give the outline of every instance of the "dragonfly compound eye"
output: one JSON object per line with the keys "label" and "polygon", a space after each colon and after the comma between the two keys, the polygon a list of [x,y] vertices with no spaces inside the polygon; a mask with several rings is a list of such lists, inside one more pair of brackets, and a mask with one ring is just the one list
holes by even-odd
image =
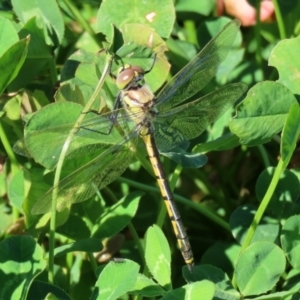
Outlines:
{"label": "dragonfly compound eye", "polygon": [[135,66],[125,65],[125,67],[119,71],[116,81],[116,84],[118,88],[122,90],[126,89],[129,84],[137,82],[143,79],[144,71],[141,67]]}
{"label": "dragonfly compound eye", "polygon": [[129,69],[124,69],[126,70],[121,71],[117,77],[116,82],[117,87],[121,90],[125,89],[129,83],[133,80],[135,76],[135,72],[133,70]]}

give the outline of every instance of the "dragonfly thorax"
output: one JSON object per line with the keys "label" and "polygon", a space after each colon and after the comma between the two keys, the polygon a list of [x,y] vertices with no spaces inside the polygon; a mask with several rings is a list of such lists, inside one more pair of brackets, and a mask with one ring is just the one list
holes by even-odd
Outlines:
{"label": "dragonfly thorax", "polygon": [[124,92],[124,104],[128,107],[138,107],[146,109],[148,109],[154,105],[155,96],[154,95],[146,84],[142,86],[139,86],[135,88],[131,88],[131,89]]}
{"label": "dragonfly thorax", "polygon": [[155,97],[147,85],[139,86],[122,92],[123,106],[129,114],[135,116],[135,122],[140,124],[145,122],[145,120],[150,120],[154,117],[157,112],[154,105],[155,103]]}

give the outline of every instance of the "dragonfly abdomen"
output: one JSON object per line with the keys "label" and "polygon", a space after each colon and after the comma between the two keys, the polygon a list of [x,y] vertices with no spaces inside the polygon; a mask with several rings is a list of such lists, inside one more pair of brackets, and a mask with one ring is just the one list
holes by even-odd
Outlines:
{"label": "dragonfly abdomen", "polygon": [[179,247],[185,261],[185,262],[191,271],[194,264],[194,259],[190,244],[187,236],[186,231],[183,225],[181,217],[176,207],[171,190],[161,163],[158,150],[155,143],[153,134],[151,134],[149,129],[149,133],[141,136],[146,145],[147,150],[149,158],[151,162],[153,169],[155,175],[161,192],[171,221],[174,232],[175,232]]}

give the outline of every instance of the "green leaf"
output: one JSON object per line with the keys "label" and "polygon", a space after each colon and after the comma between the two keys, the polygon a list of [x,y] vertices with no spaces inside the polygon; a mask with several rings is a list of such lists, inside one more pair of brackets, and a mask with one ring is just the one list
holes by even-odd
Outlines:
{"label": "green leaf", "polygon": [[269,242],[256,242],[251,245],[243,252],[242,252],[237,261],[235,273],[236,273],[236,280],[240,291],[244,296],[257,295],[267,292],[273,288],[285,270],[286,263],[283,251],[276,245]]}
{"label": "green leaf", "polygon": [[143,193],[139,192],[134,192],[127,195],[115,204],[107,209],[100,217],[93,229],[92,232],[93,237],[102,238],[109,237],[121,231],[129,223],[136,213],[138,207],[139,201]]}
{"label": "green leaf", "polygon": [[279,42],[273,49],[270,55],[269,61],[269,65],[276,67],[279,73],[279,78],[278,82],[282,84],[291,90],[295,94],[300,94],[300,80],[299,73],[300,71],[299,53],[298,51],[300,47],[300,36],[292,39],[286,39]]}
{"label": "green leaf", "polygon": [[[74,240],[80,240],[89,238],[91,235],[91,230],[86,223],[86,220],[80,215],[75,215],[71,213],[69,216],[67,221],[63,224],[57,228],[57,232],[62,235]],[[97,251],[92,251],[95,252]]]}
{"label": "green leaf", "polygon": [[284,250],[289,261],[293,268],[298,269],[300,268],[300,251],[299,253],[300,245],[299,237],[300,225],[300,217],[298,214],[287,219],[282,229],[280,238],[283,250]]}
{"label": "green leaf", "polygon": [[162,231],[157,225],[152,225],[154,226],[149,227],[146,233],[145,240],[145,257],[146,263],[151,273],[156,281],[166,290],[170,290],[171,286],[171,271],[170,269],[171,255],[168,243]]}
{"label": "green leaf", "polygon": [[39,27],[42,27],[44,32],[44,38],[47,42],[48,45],[53,45],[57,46],[62,41],[64,34],[64,25],[62,16],[57,3],[55,0],[29,0],[25,1],[19,0],[12,0],[12,4],[15,12],[19,19],[24,24],[34,17],[36,17],[39,23]]}
{"label": "green leaf", "polygon": [[78,241],[61,246],[55,249],[54,253],[55,257],[58,257],[64,255],[68,253],[77,251],[90,252],[98,252],[102,250],[103,246],[100,239],[92,238],[82,240]]}
{"label": "green leaf", "polygon": [[297,293],[298,292],[299,294],[300,280],[300,270],[292,268],[287,274],[285,278],[285,282],[283,285],[283,290],[286,291],[292,291]]}
{"label": "green leaf", "polygon": [[298,140],[300,132],[300,122],[299,124],[300,116],[300,108],[298,103],[294,103],[291,107],[282,133],[281,146],[281,158],[284,162],[284,166],[287,166],[289,162],[296,147],[296,144]]}
{"label": "green leaf", "polygon": [[[279,219],[288,217],[292,214],[296,213],[300,213],[300,210],[298,202],[300,183],[299,179],[294,173],[287,169],[281,174],[279,181],[273,194],[270,202],[268,206],[268,212],[272,213],[272,215]],[[259,201],[262,200],[269,186],[274,173],[276,169],[269,167],[262,172],[259,176],[255,187],[256,195]]]}
{"label": "green leaf", "polygon": [[0,299],[25,299],[30,285],[34,278],[45,269],[46,263],[43,259],[43,252],[40,246],[36,243],[32,237],[26,236],[13,236],[6,239],[0,243],[0,255],[1,259],[0,266],[1,271],[0,274],[0,279],[2,283],[0,291]]}
{"label": "green leaf", "polygon": [[145,69],[145,67],[142,62],[140,65],[138,58],[139,59],[143,58],[149,60],[148,65],[149,68],[153,63],[153,60],[154,54],[150,47],[145,46],[141,46],[141,45],[135,42],[132,42],[132,38],[128,37],[129,42],[118,49],[117,48],[116,55],[117,55],[116,60],[118,57],[122,58],[126,58],[134,60],[137,60],[137,63],[132,63],[133,65],[137,65]]}
{"label": "green leaf", "polygon": [[217,140],[210,141],[206,143],[200,144],[194,147],[193,152],[204,153],[210,152],[213,151],[222,151],[231,149],[239,145],[239,141],[238,137],[230,133],[228,133],[216,139]]}
{"label": "green leaf", "polygon": [[215,287],[213,283],[207,280],[204,280],[200,282],[196,282],[189,284],[185,285],[180,288],[171,291],[166,294],[161,300],[184,300],[195,299],[208,300],[212,300],[214,297]]}
{"label": "green leaf", "polygon": [[28,226],[32,225],[36,222],[37,218],[37,217],[32,215],[31,213],[32,207],[37,200],[38,199],[51,187],[51,184],[47,184],[42,180],[41,179],[44,175],[44,169],[35,167],[34,167],[30,169],[30,173],[29,171],[24,172],[24,177],[25,181],[24,182],[26,191],[24,195],[25,197],[22,206],[22,210],[26,217],[26,221]]}
{"label": "green leaf", "polygon": [[[102,51],[96,55],[93,53],[81,49],[70,56],[64,66],[62,70],[61,78],[64,83],[58,90],[55,96],[56,101],[64,100],[84,105],[88,102],[95,90],[106,63],[106,53]],[[112,110],[115,97],[119,92],[115,83],[109,76],[107,76],[103,87],[95,99],[91,109],[100,113],[105,106]]]}
{"label": "green leaf", "polygon": [[22,170],[15,174],[9,183],[8,188],[8,195],[11,202],[14,206],[18,208],[19,211],[22,211],[22,207],[23,201],[25,197],[25,185],[24,170]]}
{"label": "green leaf", "polygon": [[18,35],[22,38],[30,37],[30,42],[28,46],[28,52],[25,60],[18,74],[14,80],[10,84],[8,88],[9,90],[14,91],[24,87],[33,81],[36,77],[42,73],[44,69],[47,69],[49,64],[53,59],[52,49],[46,43],[44,38],[42,29],[38,25],[38,20],[34,17],[28,21],[20,31]]}
{"label": "green leaf", "polygon": [[18,124],[15,122],[21,120],[20,115],[20,109],[21,111],[20,104],[21,99],[20,95],[16,95],[8,100],[3,108],[3,110],[5,113],[3,120],[4,121],[12,127],[16,133],[19,133],[17,128],[16,130],[16,128]]}
{"label": "green leaf", "polygon": [[289,296],[297,293],[290,291],[284,291],[282,292],[275,292],[267,295],[263,295],[258,297],[255,297],[255,300],[274,300],[291,299],[287,296]]}
{"label": "green leaf", "polygon": [[0,42],[1,46],[0,51],[0,58],[11,46],[19,41],[18,35],[15,28],[10,20],[6,19],[1,16],[0,17],[0,26],[1,30],[0,37]]}
{"label": "green leaf", "polygon": [[296,99],[289,89],[279,83],[267,81],[259,83],[249,90],[247,96],[242,103],[237,106],[237,116],[230,121],[229,125],[231,132],[238,136],[240,138],[240,142],[249,146],[259,145],[268,141],[276,134],[282,130],[286,118],[291,105],[296,102]]}
{"label": "green leaf", "polygon": [[117,27],[112,24],[113,32],[113,37],[112,42],[108,50],[109,50],[110,53],[116,53],[119,48],[121,48],[124,43],[124,39],[123,38],[122,33]]}
{"label": "green leaf", "polygon": [[165,290],[151,279],[142,274],[138,274],[137,280],[134,287],[130,292],[130,294],[137,295],[141,295],[144,297],[154,297],[163,295],[167,292]]}
{"label": "green leaf", "polygon": [[223,242],[219,241],[206,250],[201,259],[201,264],[210,264],[221,269],[222,270],[231,277],[232,273],[233,273],[236,260],[240,252],[241,248],[241,246],[235,243],[233,243]]}
{"label": "green leaf", "polygon": [[0,58],[0,95],[1,95],[10,82],[16,77],[20,69],[24,62],[27,53],[29,41],[29,36],[25,39],[21,40],[18,42],[12,45]]}
{"label": "green leaf", "polygon": [[[168,50],[165,42],[152,27],[146,25],[133,23],[135,24],[125,24],[122,26],[123,36],[125,44],[115,53],[122,58],[124,58],[124,62],[128,63],[128,64],[142,67],[146,71],[152,67],[154,57],[153,53],[156,53],[156,58],[155,63],[151,71],[145,75],[145,80],[153,92],[158,90],[166,80],[170,69],[170,65],[164,53],[164,52]],[[143,34],[139,34],[139,32],[143,32]]]}
{"label": "green leaf", "polygon": [[189,282],[194,282],[198,281],[207,280],[215,284],[215,290],[214,299],[236,300],[240,299],[240,295],[238,291],[234,289],[231,283],[229,278],[222,270],[215,267],[211,265],[206,265],[200,264],[202,265],[195,266],[192,273],[185,267],[183,274],[185,279]]}
{"label": "green leaf", "polygon": [[[238,242],[238,243],[242,245],[245,238],[248,230],[253,220],[256,210],[253,205],[244,205],[239,207],[231,214],[230,219],[230,226],[234,237]],[[270,218],[271,217],[264,216],[257,227],[253,238],[250,243],[253,243],[259,241],[267,241],[274,242],[277,240],[279,232],[279,225],[278,220]]]}
{"label": "green leaf", "polygon": [[161,152],[159,153],[163,155],[174,161],[178,164],[179,164],[184,168],[199,168],[203,166],[207,163],[207,157],[204,155],[197,153],[189,153],[182,150],[178,147],[177,148],[172,150],[176,150],[176,152]]}
{"label": "green leaf", "polygon": [[125,0],[121,2],[116,0],[112,0],[103,2],[97,14],[97,30],[107,36],[107,40],[111,42],[113,34],[111,24],[113,24],[119,28],[126,23],[138,23],[147,25],[153,27],[160,36],[164,38],[168,38],[171,32],[175,18],[175,14],[173,2],[169,0],[166,0],[162,2],[158,0],[145,0],[142,6],[139,0]]}
{"label": "green leaf", "polygon": [[195,45],[194,45],[187,41],[183,41],[181,40],[175,39],[171,36],[166,42],[169,51],[168,54],[169,60],[172,61],[172,73],[174,74],[179,71],[190,61],[197,55],[198,51],[198,50]]}
{"label": "green leaf", "polygon": [[101,273],[95,285],[96,289],[93,294],[92,300],[112,300],[117,299],[124,294],[133,288],[137,279],[139,269],[139,265],[132,261],[128,260],[125,260],[121,262],[112,262],[108,263]]}
{"label": "green leaf", "polygon": [[[97,70],[96,66],[94,62],[92,63],[84,62],[86,63],[81,63],[76,70],[76,74],[75,74],[77,79],[81,80],[81,82],[85,85],[89,86],[94,89],[99,81]],[[75,97],[68,99],[68,101],[72,101],[72,99],[76,98],[76,95]],[[76,86],[75,84],[75,88],[78,88],[77,84]]]}
{"label": "green leaf", "polygon": [[58,298],[55,299],[64,300],[71,300],[71,299],[65,291],[57,286],[44,282],[36,280],[37,281],[34,281],[30,287],[30,288],[27,299],[49,299],[45,297],[49,294],[54,295]]}
{"label": "green leaf", "polygon": [[[7,211],[7,204],[4,202],[0,204],[0,220],[1,218],[0,227],[0,231],[2,234],[6,232],[11,225],[11,224],[15,224],[14,229],[20,234],[19,229],[23,231],[23,224],[21,219],[20,222],[19,222],[15,220],[13,214],[8,214]],[[0,174],[0,192],[2,196],[5,192],[4,187],[6,187],[6,183],[4,175],[4,173],[2,174]]]}
{"label": "green leaf", "polygon": [[[76,85],[73,88],[73,85],[69,83],[68,83],[61,86],[55,96],[56,101],[58,102],[69,101],[79,104],[83,107],[84,107],[85,103],[85,101],[84,97],[80,88]],[[89,71],[88,74],[91,74]]]}

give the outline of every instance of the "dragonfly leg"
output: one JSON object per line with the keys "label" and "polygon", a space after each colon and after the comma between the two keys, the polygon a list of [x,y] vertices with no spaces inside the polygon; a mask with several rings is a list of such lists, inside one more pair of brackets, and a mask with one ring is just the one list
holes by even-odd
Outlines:
{"label": "dragonfly leg", "polygon": [[[111,132],[117,120],[118,113],[121,106],[122,105],[121,100],[121,94],[119,93],[115,101],[112,113],[108,118],[109,122],[110,120],[110,125],[106,133],[98,130],[92,129],[87,127],[81,126],[78,130],[82,129],[87,130],[93,132],[99,133],[105,135],[109,135]],[[100,116],[102,115],[101,113],[91,110],[90,110],[86,112],[82,112],[82,114],[94,113]]]}
{"label": "dragonfly leg", "polygon": [[153,62],[149,70],[145,71],[144,70],[144,75],[152,71],[153,68],[157,58],[157,53],[154,53]]}

